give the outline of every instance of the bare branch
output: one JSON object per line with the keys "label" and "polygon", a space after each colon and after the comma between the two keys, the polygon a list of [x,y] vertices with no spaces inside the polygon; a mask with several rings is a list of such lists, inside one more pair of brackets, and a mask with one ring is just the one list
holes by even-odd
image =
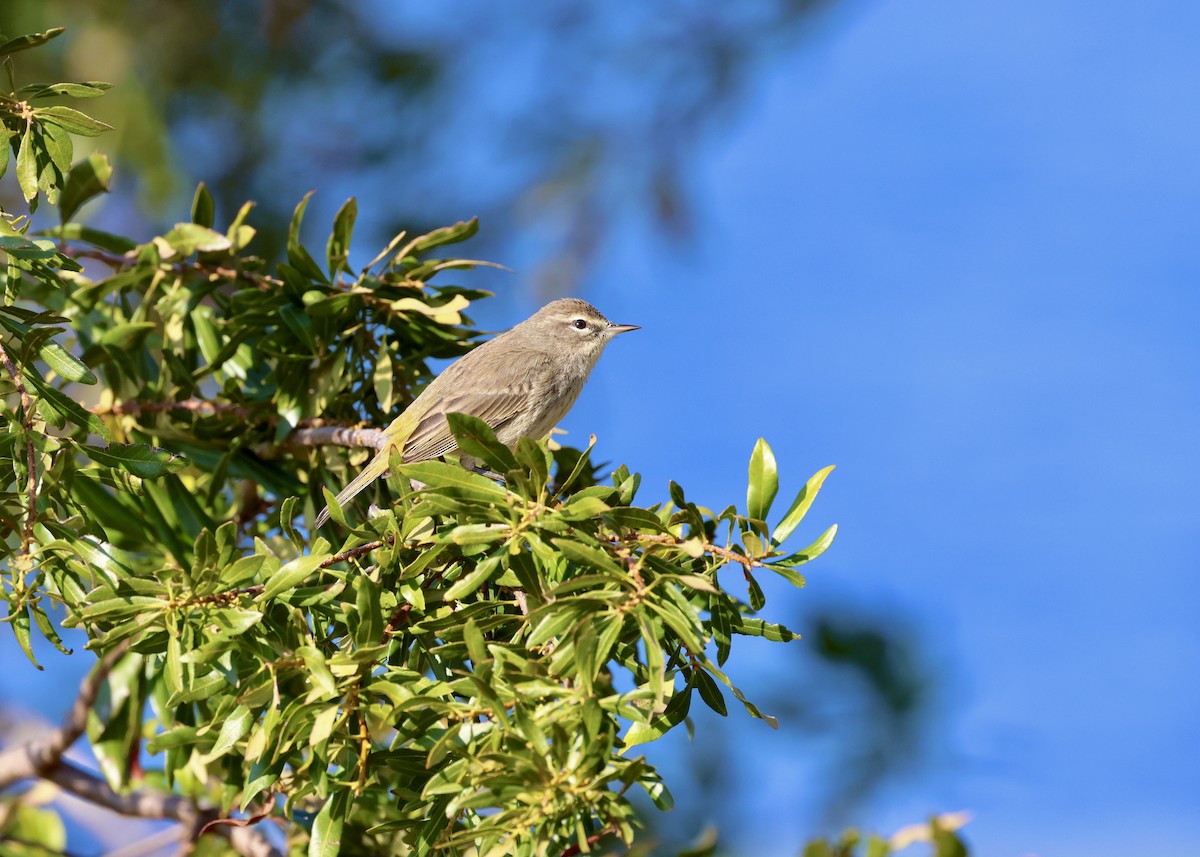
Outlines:
{"label": "bare branch", "polygon": [[123,641],[107,653],[82,683],[76,699],[61,726],[42,738],[0,751],[0,790],[21,779],[44,776],[61,762],[63,754],[83,733],[86,727],[87,717],[95,702],[103,682],[129,647],[129,641]]}
{"label": "bare branch", "polygon": [[300,427],[291,432],[283,442],[283,446],[341,446],[353,448],[365,448],[381,449],[384,444],[384,430],[377,428],[353,428],[342,426],[322,426],[318,427]]}
{"label": "bare branch", "polygon": [[[102,778],[66,760],[61,760],[57,766],[47,774],[47,778],[66,791],[89,802],[122,815],[144,818],[177,820],[190,829],[197,829],[206,821],[218,817],[215,810],[201,809],[192,801],[177,795],[147,790],[137,790],[123,795],[113,791]],[[236,827],[222,826],[213,829],[215,833],[228,839],[233,848],[243,857],[283,857],[283,852],[273,846],[261,831],[253,827]]]}
{"label": "bare branch", "polygon": [[106,407],[93,408],[92,412],[98,415],[136,415],[174,410],[183,410],[202,415],[229,414],[239,417],[245,418],[250,416],[250,411],[242,406],[228,403],[216,402],[194,397],[177,401],[166,401],[148,402],[134,401],[118,402]]}

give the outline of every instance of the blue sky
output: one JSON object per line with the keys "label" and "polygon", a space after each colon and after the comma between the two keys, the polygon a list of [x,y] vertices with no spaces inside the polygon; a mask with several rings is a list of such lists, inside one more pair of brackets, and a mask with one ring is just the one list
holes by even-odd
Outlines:
{"label": "blue sky", "polygon": [[[613,344],[566,428],[600,433],[602,452],[644,471],[649,500],[673,477],[715,507],[743,495],[746,458],[760,434],[773,443],[788,491],[825,463],[839,466],[811,514],[816,526],[836,520],[842,528],[833,550],[811,567],[805,598],[834,598],[911,613],[952,691],[937,763],[879,801],[863,824],[887,829],[937,810],[970,809],[976,817],[966,832],[982,854],[1192,854],[1200,837],[1200,686],[1194,676],[1200,633],[1200,517],[1195,496],[1200,418],[1200,221],[1200,114],[1194,106],[1200,80],[1200,7],[1183,3],[914,3],[857,5],[814,35],[800,57],[773,69],[727,134],[709,143],[700,178],[699,241],[682,252],[649,256],[634,238],[589,294],[611,317],[642,324],[645,331]],[[763,791],[739,796],[746,826],[728,834],[762,853],[790,854],[804,831],[806,759],[782,756],[756,722],[735,726],[748,756],[740,775]]]}
{"label": "blue sky", "polygon": [[[721,133],[702,142],[696,177],[695,240],[679,246],[647,239],[640,224],[631,224],[582,293],[616,321],[640,324],[644,330],[614,342],[564,426],[576,442],[597,433],[600,458],[625,462],[645,476],[642,501],[665,499],[668,478],[717,509],[744,497],[746,462],[757,437],[769,438],[782,470],[781,504],[820,466],[838,464],[796,542],[836,521],[842,529],[832,550],[810,567],[806,591],[770,586],[767,615],[802,616],[809,605],[849,604],[912,630],[945,689],[926,762],[862,809],[861,826],[887,831],[939,811],[966,809],[975,816],[965,833],[981,855],[1194,855],[1200,836],[1200,685],[1193,676],[1200,642],[1200,518],[1193,486],[1199,476],[1200,195],[1200,6],[1192,3],[910,2],[852,3],[826,20],[790,59],[771,63]],[[824,749],[785,718],[780,735],[732,710],[728,721],[701,718],[694,753],[717,734],[736,747],[726,839],[744,854],[792,855],[813,831]],[[752,699],[803,660],[803,643],[736,653]],[[533,308],[518,276],[486,274],[505,293],[475,314],[484,327],[505,328]],[[53,678],[21,666],[0,677],[5,700],[62,696]],[[687,792],[686,740],[649,750],[682,802]],[[372,187],[317,188],[321,205],[336,207],[343,189],[370,210]],[[0,635],[5,657],[19,657],[8,635]]]}

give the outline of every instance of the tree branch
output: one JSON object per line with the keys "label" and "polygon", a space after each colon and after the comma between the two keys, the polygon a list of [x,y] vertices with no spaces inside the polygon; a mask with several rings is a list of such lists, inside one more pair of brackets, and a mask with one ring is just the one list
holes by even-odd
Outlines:
{"label": "tree branch", "polygon": [[[384,441],[382,428],[357,428],[341,425],[328,425],[318,418],[304,420],[279,444],[260,444],[254,451],[262,458],[278,457],[278,450],[286,448],[324,446],[328,445],[355,448],[382,448]],[[251,416],[250,410],[244,406],[192,397],[176,401],[157,401],[153,402],[127,401],[91,409],[97,415],[137,416],[141,414],[180,410],[206,416],[226,414],[245,419]],[[24,387],[17,387],[24,392]]]}
{"label": "tree branch", "polygon": [[97,415],[139,415],[143,413],[151,413],[174,410],[183,410],[203,415],[231,414],[245,419],[250,416],[250,411],[242,406],[228,403],[216,402],[193,397],[177,401],[142,402],[134,400],[115,403],[109,406],[90,409]]}
{"label": "tree branch", "polygon": [[[140,789],[123,795],[113,791],[102,778],[66,760],[60,760],[59,764],[45,777],[66,791],[93,804],[104,807],[120,815],[143,818],[177,820],[191,830],[197,830],[205,821],[219,817],[215,810],[199,808],[192,800],[173,794]],[[283,852],[274,847],[261,831],[252,827],[219,826],[211,829],[216,833],[228,839],[232,847],[243,857],[283,857]]]}
{"label": "tree branch", "polygon": [[[735,562],[741,565],[745,571],[755,568],[766,567],[763,562],[732,550],[709,542],[703,542],[702,548],[704,552],[719,557],[726,562]],[[635,541],[641,543],[665,544],[678,547],[682,545],[684,540],[671,535],[638,533],[625,538],[624,541]]]}
{"label": "tree branch", "polygon": [[282,442],[281,446],[322,446],[329,445],[356,448],[362,447],[380,449],[384,446],[384,430],[377,428],[353,428],[342,426],[320,426],[318,427],[303,427],[293,430]]}
{"label": "tree branch", "polygon": [[43,777],[61,762],[63,754],[85,731],[88,714],[94,705],[100,689],[112,669],[129,648],[129,641],[123,641],[105,655],[82,683],[76,699],[62,725],[45,736],[0,752],[0,789],[6,788],[17,780],[34,777]]}
{"label": "tree branch", "polygon": [[[203,822],[219,815],[215,809],[202,809],[193,801],[174,794],[142,790],[118,795],[103,779],[64,758],[64,753],[85,731],[87,719],[105,680],[130,647],[130,641],[125,640],[106,653],[82,683],[76,699],[61,726],[46,736],[0,752],[0,790],[22,779],[39,778],[49,780],[73,795],[122,815],[156,819],[172,819],[181,822],[189,832],[198,830]],[[217,830],[244,857],[282,857],[282,853],[259,831],[242,828],[222,828]]]}

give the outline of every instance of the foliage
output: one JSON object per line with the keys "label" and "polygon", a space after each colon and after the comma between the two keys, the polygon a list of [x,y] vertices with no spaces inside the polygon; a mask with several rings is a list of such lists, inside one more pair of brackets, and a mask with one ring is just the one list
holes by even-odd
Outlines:
{"label": "foliage", "polygon": [[[463,354],[476,334],[464,312],[486,294],[443,280],[480,262],[438,257],[440,249],[475,233],[475,221],[393,240],[363,268],[349,263],[356,211],[353,199],[338,212],[322,255],[299,240],[307,197],[294,209],[284,259],[273,264],[251,254],[250,203],[217,229],[213,199],[201,185],[189,221],[140,243],[74,221],[80,206],[107,187],[110,170],[100,154],[70,164],[69,133],[89,133],[97,125],[73,108],[35,101],[100,94],[103,83],[15,88],[0,100],[0,118],[24,199],[58,205],[61,223],[34,236],[27,216],[0,217],[0,250],[6,261],[1,326],[0,502],[7,622],[32,662],[34,631],[66,652],[56,619],[99,653],[130,650],[107,675],[86,732],[111,787],[168,790],[229,814],[285,820],[289,850],[314,854],[561,854],[632,839],[635,815],[626,793],[636,786],[666,809],[672,797],[652,766],[632,749],[685,722],[694,698],[724,715],[730,693],[752,717],[767,719],[722,670],[736,640],[747,635],[785,644],[797,635],[757,615],[766,606],[758,575],[777,574],[800,587],[799,568],[830,546],[834,526],[802,550],[786,549],[831,468],[812,477],[774,527],[767,523],[779,485],[775,459],[763,440],[751,456],[746,512],[705,510],[672,482],[669,501],[638,505],[639,477],[623,466],[599,481],[588,450],[554,450],[526,439],[510,451],[478,419],[453,418],[460,445],[505,478],[502,484],[448,462],[400,463],[377,489],[378,510],[338,509],[320,534],[303,526],[364,456],[318,450],[305,441],[309,428],[384,422],[430,379],[426,360]],[[0,55],[53,38],[53,31],[0,45]]]}

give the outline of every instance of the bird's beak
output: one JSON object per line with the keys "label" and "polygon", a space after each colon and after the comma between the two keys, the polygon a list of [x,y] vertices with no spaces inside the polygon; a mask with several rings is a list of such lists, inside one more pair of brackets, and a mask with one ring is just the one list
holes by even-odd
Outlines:
{"label": "bird's beak", "polygon": [[609,331],[614,335],[626,332],[628,332],[640,329],[640,326],[624,324],[610,324]]}

